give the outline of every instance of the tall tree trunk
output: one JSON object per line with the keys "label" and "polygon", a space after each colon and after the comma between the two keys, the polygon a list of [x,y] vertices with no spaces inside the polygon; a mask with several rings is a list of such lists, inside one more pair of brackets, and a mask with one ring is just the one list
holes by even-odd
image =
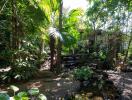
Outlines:
{"label": "tall tree trunk", "polygon": [[12,48],[13,50],[17,49],[18,45],[18,26],[17,13],[17,5],[16,0],[12,0]]}
{"label": "tall tree trunk", "polygon": [[[56,62],[55,59],[56,61],[55,57],[56,58],[55,54],[56,56],[55,48],[55,44],[56,40],[54,36],[50,35],[50,70],[53,71],[54,71],[55,66]],[[54,20],[55,16],[55,12],[53,11],[51,15],[51,22],[53,29],[55,26],[55,18]],[[51,1],[52,1],[53,0],[51,0]]]}
{"label": "tall tree trunk", "polygon": [[[17,0],[13,0],[11,1],[12,9],[12,33],[11,37],[12,35],[11,40],[11,47],[13,51],[16,51],[18,48],[18,42],[19,44],[18,40],[19,42],[18,37],[18,25],[17,12]],[[12,55],[11,62],[13,63],[12,68],[12,70],[15,70],[14,63],[16,58],[17,59],[19,56],[17,56],[14,52]]]}
{"label": "tall tree trunk", "polygon": [[[60,38],[58,39],[57,50],[57,71],[60,72],[61,66],[61,56],[62,44]],[[61,0],[60,1],[59,14],[59,31],[61,34],[62,30],[62,13],[63,1]]]}
{"label": "tall tree trunk", "polygon": [[125,66],[125,62],[127,61],[128,53],[132,40],[132,32],[128,43],[128,47],[126,51],[125,58],[124,56],[123,66]]}
{"label": "tall tree trunk", "polygon": [[54,66],[54,62],[55,50],[55,38],[52,36],[50,36],[50,54],[51,52],[50,57],[50,62],[51,60],[50,65],[50,70],[53,71]]}
{"label": "tall tree trunk", "polygon": [[42,55],[44,52],[44,41],[45,40],[41,39],[41,43],[40,52]]}
{"label": "tall tree trunk", "polygon": [[[125,64],[127,60],[128,54],[129,49],[132,41],[132,31],[130,34],[130,38],[128,43],[128,47],[126,51],[123,63],[123,68],[125,68]],[[128,13],[127,22],[127,28],[129,24],[129,20],[131,13],[127,12]],[[126,32],[127,34],[127,30],[126,28]],[[129,9],[129,6],[128,7]]]}

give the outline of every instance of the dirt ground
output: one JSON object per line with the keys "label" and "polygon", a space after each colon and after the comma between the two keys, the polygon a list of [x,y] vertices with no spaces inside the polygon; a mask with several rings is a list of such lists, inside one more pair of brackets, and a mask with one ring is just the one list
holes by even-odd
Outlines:
{"label": "dirt ground", "polygon": [[[78,81],[73,80],[72,76],[69,75],[71,74],[65,73],[61,73],[60,75],[56,75],[51,72],[47,71],[42,71],[36,76],[37,77],[32,79],[27,82],[21,82],[13,83],[13,85],[15,85],[19,87],[21,91],[29,89],[33,87],[35,87],[39,88],[40,92],[44,94],[45,94],[48,99],[49,100],[59,100],[60,97],[62,97],[66,98],[67,94],[76,93],[78,90],[80,85]],[[123,72],[119,73],[114,71],[107,71],[108,75],[109,75],[109,79],[113,81],[116,86],[123,91],[122,95],[120,100],[132,100],[132,72],[125,73]],[[1,84],[0,87],[0,91],[5,90],[5,92],[10,84]]]}
{"label": "dirt ground", "polygon": [[[41,93],[45,94],[48,99],[49,100],[59,100],[60,96],[61,97],[65,98],[67,94],[73,93],[76,92],[79,87],[79,82],[76,81],[71,78],[69,78],[71,77],[67,75],[69,74],[65,74],[61,73],[63,74],[57,76],[54,74],[48,71],[44,71],[40,73],[39,74],[35,79],[30,80],[27,82],[19,82],[12,85],[14,85],[20,88],[21,91],[29,89],[33,87],[35,87],[39,88],[40,92]],[[2,84],[4,85],[0,85],[0,91],[5,90],[5,91],[9,89],[7,89],[9,85],[10,84]]]}
{"label": "dirt ground", "polygon": [[127,73],[123,72],[120,73],[112,71],[107,71],[107,72],[109,75],[109,79],[113,81],[115,85],[116,86],[123,91],[122,92],[121,100],[132,100],[132,72],[125,72]]}

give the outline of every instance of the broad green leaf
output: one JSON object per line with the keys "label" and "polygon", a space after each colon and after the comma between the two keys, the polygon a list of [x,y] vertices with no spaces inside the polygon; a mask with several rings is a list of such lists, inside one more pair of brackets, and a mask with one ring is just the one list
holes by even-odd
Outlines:
{"label": "broad green leaf", "polygon": [[13,85],[11,85],[10,88],[12,90],[15,92],[19,91],[19,88]]}
{"label": "broad green leaf", "polygon": [[28,97],[28,96],[27,92],[19,92],[17,95],[17,96],[22,97]]}
{"label": "broad green leaf", "polygon": [[37,88],[32,88],[27,92],[31,95],[35,95],[39,94],[39,89]]}
{"label": "broad green leaf", "polygon": [[0,93],[0,100],[10,100],[10,98],[8,94],[4,93]]}
{"label": "broad green leaf", "polygon": [[41,94],[38,96],[39,100],[47,100],[47,97],[43,94]]}
{"label": "broad green leaf", "polygon": [[17,96],[12,97],[14,98],[10,100],[29,100],[29,98],[27,97],[20,97],[16,95]]}
{"label": "broad green leaf", "polygon": [[[19,96],[15,95],[14,97],[13,95],[13,100],[21,100],[21,98]],[[12,99],[11,98],[11,100],[12,100]]]}

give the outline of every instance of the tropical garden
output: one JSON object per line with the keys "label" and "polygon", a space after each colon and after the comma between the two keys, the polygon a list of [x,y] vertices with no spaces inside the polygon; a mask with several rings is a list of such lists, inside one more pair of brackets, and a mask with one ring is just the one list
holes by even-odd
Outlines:
{"label": "tropical garden", "polygon": [[79,7],[74,9],[64,8],[65,3],[63,2],[66,0],[0,0],[0,100],[132,100],[132,31],[132,0],[86,0],[88,4],[86,10]]}

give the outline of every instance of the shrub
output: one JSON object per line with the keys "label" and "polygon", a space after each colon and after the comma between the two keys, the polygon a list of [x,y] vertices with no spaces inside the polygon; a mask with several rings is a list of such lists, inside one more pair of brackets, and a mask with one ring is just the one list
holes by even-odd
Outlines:
{"label": "shrub", "polygon": [[106,55],[105,52],[101,51],[99,53],[99,59],[103,61],[106,59]]}
{"label": "shrub", "polygon": [[74,77],[76,80],[81,80],[79,81],[83,80],[82,81],[90,79],[92,77],[93,71],[88,67],[85,66],[78,69],[75,69],[73,73]]}

